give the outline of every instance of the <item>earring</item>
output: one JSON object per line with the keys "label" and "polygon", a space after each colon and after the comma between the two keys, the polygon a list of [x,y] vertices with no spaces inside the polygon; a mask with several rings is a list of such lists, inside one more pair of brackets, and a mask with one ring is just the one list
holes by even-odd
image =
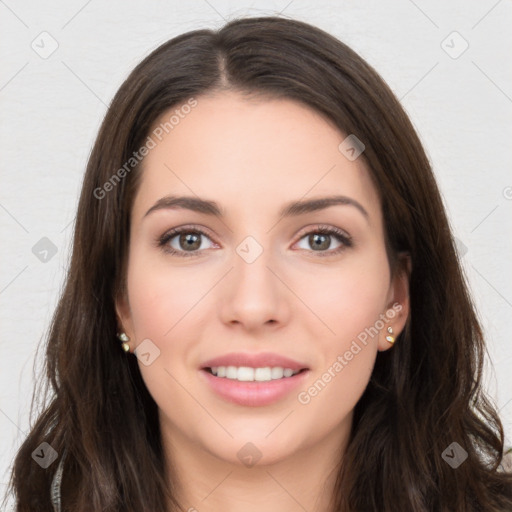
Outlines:
{"label": "earring", "polygon": [[130,340],[130,338],[124,332],[122,333],[118,333],[117,336],[120,341],[122,341],[121,347],[125,352],[129,352],[130,351],[130,347],[128,343]]}
{"label": "earring", "polygon": [[388,327],[387,330],[389,334],[390,335],[387,335],[385,339],[391,344],[394,344],[395,340],[396,339],[392,336],[393,332],[393,329],[390,327]]}

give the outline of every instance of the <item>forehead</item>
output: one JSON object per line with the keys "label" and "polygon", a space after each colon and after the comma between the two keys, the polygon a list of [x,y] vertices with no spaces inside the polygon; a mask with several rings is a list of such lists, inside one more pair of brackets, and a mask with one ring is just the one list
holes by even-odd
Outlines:
{"label": "forehead", "polygon": [[172,107],[157,120],[150,133],[154,146],[143,159],[141,184],[134,205],[134,212],[139,217],[158,199],[167,194],[186,194],[215,199],[223,205],[228,213],[236,213],[247,209],[257,211],[275,204],[276,211],[286,201],[337,194],[347,195],[366,204],[369,210],[378,206],[378,195],[362,158],[351,161],[342,154],[338,147],[346,137],[331,121],[307,106],[290,99],[249,99],[239,94],[230,92],[196,97],[197,104],[193,108],[180,110],[180,106]]}

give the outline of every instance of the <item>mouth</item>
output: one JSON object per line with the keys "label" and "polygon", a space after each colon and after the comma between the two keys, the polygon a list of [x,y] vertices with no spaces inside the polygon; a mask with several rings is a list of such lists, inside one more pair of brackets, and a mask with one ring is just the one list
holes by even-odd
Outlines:
{"label": "mouth", "polygon": [[231,380],[235,380],[241,382],[265,382],[290,378],[300,373],[302,373],[308,370],[308,368],[303,368],[298,370],[294,370],[290,368],[278,367],[263,367],[255,368],[251,367],[219,366],[214,367],[205,367],[203,370],[218,378],[223,378]]}
{"label": "mouth", "polygon": [[280,367],[243,367],[225,366],[223,367],[205,367],[200,369],[199,375],[201,380],[218,398],[239,406],[250,407],[266,406],[291,397],[293,391],[300,386],[304,386],[310,372],[309,368],[303,368],[296,370]]}

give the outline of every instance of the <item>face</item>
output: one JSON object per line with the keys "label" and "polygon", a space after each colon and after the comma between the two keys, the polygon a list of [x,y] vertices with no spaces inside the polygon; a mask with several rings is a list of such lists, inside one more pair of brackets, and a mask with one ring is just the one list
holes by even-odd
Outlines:
{"label": "face", "polygon": [[[153,138],[156,143],[144,159],[141,182],[132,207],[126,295],[119,298],[116,305],[121,329],[129,335],[144,381],[159,408],[162,431],[171,444],[189,447],[211,458],[242,465],[246,454],[260,457],[259,464],[276,462],[313,449],[329,439],[341,442],[351,428],[352,412],[369,381],[377,353],[389,349],[387,326],[391,326],[395,338],[403,328],[408,312],[408,284],[405,272],[391,275],[385,247],[383,220],[378,194],[361,158],[349,159],[337,148],[346,136],[314,110],[290,100],[248,100],[233,92],[195,98],[198,104],[163,136]],[[252,377],[251,370],[237,370],[241,366],[252,368],[290,367],[294,364],[264,356],[291,358],[301,372],[295,375],[261,382],[231,380]],[[203,368],[224,366],[210,360],[235,353],[250,356],[265,354],[261,360],[232,359],[226,362],[228,377],[215,376]],[[340,195],[342,201],[319,208],[286,208],[297,200],[304,202]],[[173,204],[169,197],[183,196],[216,203],[218,216],[211,204],[188,210],[184,202]],[[254,371],[258,378],[280,377],[279,369]],[[158,121],[168,121],[172,111]]]}

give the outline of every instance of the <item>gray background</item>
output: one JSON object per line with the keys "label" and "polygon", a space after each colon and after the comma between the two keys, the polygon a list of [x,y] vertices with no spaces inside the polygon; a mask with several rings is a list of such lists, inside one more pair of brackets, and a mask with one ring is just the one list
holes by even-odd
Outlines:
{"label": "gray background", "polygon": [[42,352],[36,352],[50,321],[65,274],[78,195],[87,158],[108,103],[131,69],[150,51],[173,36],[197,28],[216,28],[236,16],[281,13],[322,27],[351,46],[381,73],[399,98],[419,132],[435,170],[487,338],[489,356],[485,368],[485,385],[497,405],[506,428],[508,446],[512,444],[512,358],[511,333],[512,283],[511,248],[512,200],[511,152],[512,130],[512,31],[512,6],[510,0],[434,1],[407,0],[346,2],[293,0],[244,2],[193,0],[186,3],[175,0],[129,1],[72,0],[47,2],[0,0],[0,98],[2,113],[0,128],[0,224],[2,232],[0,278],[1,336],[0,379],[0,497],[11,461],[29,426],[29,408],[34,381],[33,367],[40,367]]}

